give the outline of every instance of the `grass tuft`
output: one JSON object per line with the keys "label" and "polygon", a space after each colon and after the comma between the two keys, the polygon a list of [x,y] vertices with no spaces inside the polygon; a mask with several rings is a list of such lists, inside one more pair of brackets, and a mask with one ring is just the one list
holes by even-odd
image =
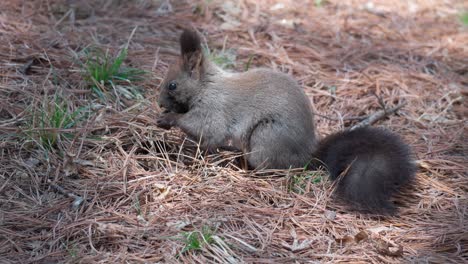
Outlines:
{"label": "grass tuft", "polygon": [[325,0],[315,0],[314,2],[316,7],[321,7],[328,2]]}
{"label": "grass tuft", "polygon": [[208,58],[223,69],[231,69],[235,67],[236,65],[236,61],[237,57],[236,52],[232,49],[211,50],[207,47],[205,45],[204,50],[206,55],[207,54]]}
{"label": "grass tuft", "polygon": [[468,26],[468,11],[464,11],[466,12],[462,12],[460,15],[460,21],[461,21],[463,25]]}
{"label": "grass tuft", "polygon": [[254,57],[254,55],[250,55],[248,60],[244,68],[244,71],[248,71],[250,68],[252,61]]}
{"label": "grass tuft", "polygon": [[185,246],[179,254],[183,254],[189,251],[197,251],[202,249],[205,245],[209,245],[215,243],[215,241],[213,237],[214,233],[214,232],[211,228],[207,226],[203,226],[201,231],[197,230],[190,232],[184,232],[183,234]]}
{"label": "grass tuft", "polygon": [[305,173],[299,174],[291,176],[288,183],[288,190],[289,192],[293,192],[299,194],[304,194],[308,192],[310,188],[309,187],[310,184],[318,184],[322,182],[325,178],[325,175],[320,171],[308,171]]}
{"label": "grass tuft", "polygon": [[116,84],[123,83],[131,83],[134,81],[141,80],[146,71],[130,67],[124,67],[123,63],[127,57],[127,48],[121,49],[117,55],[113,56],[107,51],[103,51],[102,49],[96,48],[97,49],[85,50],[86,58],[83,66],[85,69],[85,79],[87,80],[92,91],[100,97],[103,97],[108,87],[115,87]]}
{"label": "grass tuft", "polygon": [[80,108],[72,112],[68,107],[66,103],[57,97],[56,96],[53,102],[44,102],[40,108],[35,110],[32,114],[29,123],[28,122],[26,132],[32,139],[40,144],[44,148],[49,150],[54,148],[58,142],[64,137],[70,137],[73,135],[68,132],[63,132],[63,130],[73,128],[76,124],[76,123],[84,117],[84,112],[85,108]]}

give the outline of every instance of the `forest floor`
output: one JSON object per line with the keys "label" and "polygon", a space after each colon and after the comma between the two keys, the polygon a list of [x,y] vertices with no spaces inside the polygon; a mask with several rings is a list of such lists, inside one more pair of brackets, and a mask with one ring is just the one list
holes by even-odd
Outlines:
{"label": "forest floor", "polygon": [[[0,15],[0,263],[178,263],[298,263],[313,262],[460,263],[468,261],[468,138],[467,134],[468,98],[468,3],[464,1],[397,0],[383,1],[339,0],[309,1],[302,0],[180,1],[152,0],[112,1],[2,0]],[[179,51],[178,38],[183,28],[196,28],[208,43],[210,58],[224,68],[239,71],[262,66],[293,74],[313,102],[319,135],[323,136],[356,124],[359,118],[403,102],[408,103],[401,110],[376,124],[400,134],[412,148],[419,167],[414,187],[396,199],[402,208],[397,215],[384,217],[364,215],[347,210],[332,195],[333,186],[323,173],[298,169],[285,171],[245,171],[237,167],[235,153],[204,154],[177,129],[167,131],[156,127],[158,86]]]}

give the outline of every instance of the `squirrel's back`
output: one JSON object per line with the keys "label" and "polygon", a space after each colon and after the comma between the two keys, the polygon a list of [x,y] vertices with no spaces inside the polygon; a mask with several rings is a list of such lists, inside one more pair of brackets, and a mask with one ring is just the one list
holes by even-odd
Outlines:
{"label": "squirrel's back", "polygon": [[266,69],[255,69],[241,73],[224,73],[219,70],[217,75],[209,76],[200,100],[210,102],[204,105],[208,111],[222,111],[227,124],[227,135],[236,147],[246,152],[250,167],[255,168],[277,168],[302,167],[308,163],[317,144],[313,117],[310,100],[295,80],[286,74]]}

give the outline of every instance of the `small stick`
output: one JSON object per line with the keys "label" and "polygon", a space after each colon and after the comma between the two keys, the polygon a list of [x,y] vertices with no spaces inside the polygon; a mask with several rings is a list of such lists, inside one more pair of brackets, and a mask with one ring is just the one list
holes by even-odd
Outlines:
{"label": "small stick", "polygon": [[403,102],[392,108],[387,110],[385,108],[371,115],[364,120],[355,125],[350,129],[351,131],[362,127],[368,126],[373,124],[379,120],[396,112],[402,108],[408,103],[404,102]]}
{"label": "small stick", "polygon": [[31,69],[31,67],[34,63],[35,62],[35,58],[32,58],[28,60],[24,65],[20,67],[19,72],[26,75],[28,74],[30,69]]}
{"label": "small stick", "polygon": [[132,31],[128,40],[124,48],[128,50],[128,49],[130,42],[134,35],[138,27],[138,24]]}
{"label": "small stick", "polygon": [[66,191],[64,188],[54,183],[49,179],[47,181],[53,189],[54,189],[60,193],[74,199],[74,201],[72,204],[72,208],[77,208],[81,205],[84,200],[82,197],[71,192]]}
{"label": "small stick", "polygon": [[74,7],[72,7],[55,23],[54,27],[56,27],[62,23],[69,15],[70,17],[70,21],[71,21],[73,25],[74,23]]}
{"label": "small stick", "polygon": [[351,121],[356,120],[361,121],[369,117],[367,116],[355,116],[339,118],[330,117],[326,115],[321,114],[314,112],[313,113],[314,115],[319,116],[326,119],[334,121],[342,121],[340,120],[347,121]]}

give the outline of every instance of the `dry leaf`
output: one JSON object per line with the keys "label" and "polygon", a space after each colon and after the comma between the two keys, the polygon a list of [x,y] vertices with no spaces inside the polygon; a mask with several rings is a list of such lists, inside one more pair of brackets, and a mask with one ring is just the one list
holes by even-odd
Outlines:
{"label": "dry leaf", "polygon": [[186,227],[187,226],[191,225],[191,222],[187,221],[175,221],[173,222],[169,222],[166,224],[168,227],[172,227],[176,229],[176,230],[180,230]]}
{"label": "dry leaf", "polygon": [[347,235],[341,238],[336,238],[335,241],[341,245],[350,244],[348,243],[353,243],[355,242],[353,237],[349,235]]}
{"label": "dry leaf", "polygon": [[172,187],[161,184],[156,183],[155,186],[154,194],[154,198],[157,200],[163,200],[169,193],[171,188]]}
{"label": "dry leaf", "polygon": [[377,242],[376,243],[376,248],[379,253],[383,255],[395,257],[402,257],[403,255],[403,247],[400,245],[392,245],[381,240]]}
{"label": "dry leaf", "polygon": [[354,238],[356,242],[357,243],[358,243],[364,240],[368,239],[369,235],[363,230],[361,231],[357,234],[356,234]]}
{"label": "dry leaf", "polygon": [[334,211],[326,210],[324,213],[325,217],[327,220],[331,220],[331,221],[335,220],[336,216],[336,211]]}

